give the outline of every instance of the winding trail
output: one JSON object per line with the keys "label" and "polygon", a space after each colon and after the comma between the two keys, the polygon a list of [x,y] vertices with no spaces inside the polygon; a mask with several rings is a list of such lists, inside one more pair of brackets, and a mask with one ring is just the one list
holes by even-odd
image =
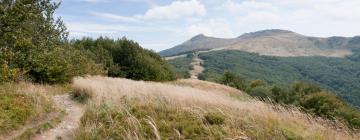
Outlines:
{"label": "winding trail", "polygon": [[57,139],[66,140],[70,140],[74,138],[74,134],[76,129],[78,128],[80,121],[81,118],[84,112],[84,109],[82,105],[72,100],[71,101],[70,95],[66,94],[67,95],[54,95],[53,99],[56,105],[60,108],[65,109],[67,115],[63,118],[62,122],[53,128],[43,133],[35,135],[36,136],[32,139],[35,140],[59,140]]}
{"label": "winding trail", "polygon": [[195,52],[194,55],[193,62],[191,64],[193,67],[194,68],[190,71],[191,79],[198,79],[198,76],[204,71],[204,67],[202,66],[203,64],[203,59],[202,61],[199,57],[199,52]]}

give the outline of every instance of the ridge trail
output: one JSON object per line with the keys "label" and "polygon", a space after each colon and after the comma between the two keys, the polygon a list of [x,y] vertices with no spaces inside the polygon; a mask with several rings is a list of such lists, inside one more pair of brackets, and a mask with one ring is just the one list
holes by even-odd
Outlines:
{"label": "ridge trail", "polygon": [[74,134],[76,129],[78,128],[80,121],[81,118],[84,112],[84,109],[82,105],[76,102],[71,99],[70,95],[66,94],[67,95],[54,95],[53,99],[56,105],[60,108],[65,109],[66,113],[66,115],[63,119],[61,123],[54,127],[54,128],[44,132],[44,133],[38,134],[32,139],[34,140],[59,140],[57,139],[66,140],[70,140],[74,138]]}
{"label": "ridge trail", "polygon": [[191,64],[193,67],[194,68],[190,71],[191,79],[198,79],[198,76],[204,71],[204,67],[202,66],[204,61],[201,59],[199,57],[200,52],[195,52],[194,55],[193,62]]}

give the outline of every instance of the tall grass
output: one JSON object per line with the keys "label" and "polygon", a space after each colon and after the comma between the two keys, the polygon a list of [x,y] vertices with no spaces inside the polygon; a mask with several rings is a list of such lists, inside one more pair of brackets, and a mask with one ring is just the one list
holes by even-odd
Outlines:
{"label": "tall grass", "polygon": [[355,139],[359,137],[359,134],[348,130],[343,124],[331,122],[320,118],[316,118],[303,113],[295,108],[285,108],[275,104],[271,104],[252,99],[238,91],[224,86],[207,82],[202,82],[195,80],[185,80],[169,83],[159,83],[135,81],[124,79],[97,77],[89,77],[85,78],[76,78],[73,82],[75,93],[85,95],[90,98],[88,108],[81,121],[81,125],[76,139],[191,139],[232,139],[248,137],[254,139],[321,139],[325,140],[340,139]]}

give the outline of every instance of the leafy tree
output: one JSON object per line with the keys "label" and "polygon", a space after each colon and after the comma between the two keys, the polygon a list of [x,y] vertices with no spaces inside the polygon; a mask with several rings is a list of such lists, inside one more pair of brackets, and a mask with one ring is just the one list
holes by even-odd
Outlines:
{"label": "leafy tree", "polygon": [[115,77],[122,77],[136,80],[157,81],[175,80],[175,75],[169,65],[156,53],[152,51],[144,49],[137,43],[133,41],[124,38],[116,40],[101,37],[95,40],[93,39],[86,38],[79,40],[75,40],[71,41],[71,45],[83,51],[88,52],[87,55],[92,59],[103,66],[103,68],[107,73],[108,76]]}
{"label": "leafy tree", "polygon": [[320,92],[322,89],[321,90],[320,86],[313,84],[302,82],[295,82],[292,86],[292,90],[297,93],[304,95],[308,95],[308,94]]}
{"label": "leafy tree", "polygon": [[85,58],[86,55],[79,51],[67,46],[67,35],[66,28],[60,18],[54,18],[53,14],[60,4],[49,0],[2,0],[0,3],[0,68],[1,75],[0,82],[4,82],[14,80],[30,80],[43,83],[58,83],[69,82],[73,76],[97,73],[100,74],[101,72],[98,68],[99,66],[90,60],[92,59]]}
{"label": "leafy tree", "polygon": [[31,71],[37,65],[43,54],[55,48],[56,46],[61,44],[61,41],[65,39],[67,34],[65,31],[65,27],[60,19],[56,20],[53,17],[54,10],[60,5],[46,0],[18,0],[14,1],[10,0],[5,1],[2,1],[0,11],[0,48],[1,52],[0,57],[11,68],[18,68],[20,71],[20,76],[24,75]]}
{"label": "leafy tree", "polygon": [[360,112],[355,109],[347,104],[343,101],[335,94],[328,91],[318,86],[319,85],[303,82],[294,82],[291,87],[283,88],[276,85],[271,86],[267,85],[261,80],[255,80],[251,81],[243,80],[237,75],[229,72],[225,72],[219,81],[221,83],[242,90],[246,92],[250,95],[261,99],[265,99],[269,98],[278,103],[291,106],[297,106],[309,113],[322,117],[330,119],[336,119],[341,120],[348,124],[351,128],[358,129],[360,128]]}
{"label": "leafy tree", "polygon": [[245,82],[241,77],[230,72],[226,71],[221,78],[220,77],[219,83],[229,86],[234,87],[241,90],[245,90],[246,88]]}

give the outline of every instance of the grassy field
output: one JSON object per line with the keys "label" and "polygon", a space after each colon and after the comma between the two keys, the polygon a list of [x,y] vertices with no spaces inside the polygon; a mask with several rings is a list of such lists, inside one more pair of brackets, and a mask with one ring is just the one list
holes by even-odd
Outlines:
{"label": "grassy field", "polygon": [[9,84],[0,85],[0,136],[5,136],[11,134],[10,132],[15,131],[23,127],[28,124],[34,123],[40,121],[45,117],[51,113],[57,111],[52,103],[51,96],[55,94],[59,94],[63,92],[65,87],[59,86],[49,86],[39,85],[27,83],[9,83]]}
{"label": "grassy field", "polygon": [[77,133],[76,139],[80,140],[93,139],[233,139],[240,138],[263,139],[314,139],[318,140],[355,139],[360,136],[358,133],[348,130],[343,124],[330,121],[308,115],[295,108],[287,108],[274,104],[267,103],[253,99],[239,91],[228,87],[217,84],[195,80],[183,80],[167,83],[160,83],[136,81],[124,79],[97,77],[90,77],[86,78],[76,78],[73,83],[75,96],[84,97],[88,98],[86,112],[82,118],[80,126]]}

